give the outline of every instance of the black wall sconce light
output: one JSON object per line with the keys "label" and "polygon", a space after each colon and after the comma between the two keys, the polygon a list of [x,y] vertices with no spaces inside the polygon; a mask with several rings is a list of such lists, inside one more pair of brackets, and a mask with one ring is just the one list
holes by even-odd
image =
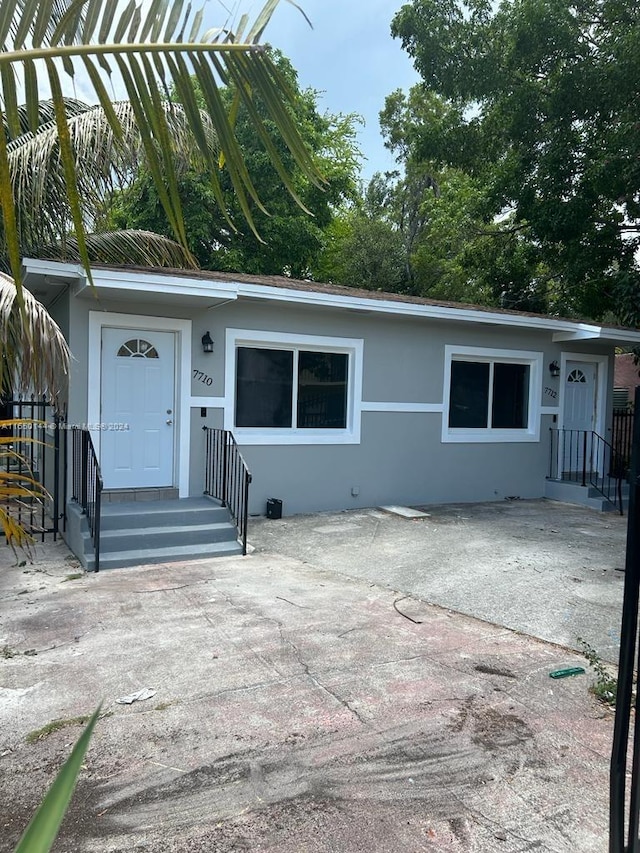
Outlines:
{"label": "black wall sconce light", "polygon": [[202,337],[201,341],[204,353],[213,353],[214,349],[214,342],[211,337],[208,330]]}
{"label": "black wall sconce light", "polygon": [[553,360],[549,365],[549,370],[551,377],[555,378],[559,377],[560,373],[560,368],[557,361]]}

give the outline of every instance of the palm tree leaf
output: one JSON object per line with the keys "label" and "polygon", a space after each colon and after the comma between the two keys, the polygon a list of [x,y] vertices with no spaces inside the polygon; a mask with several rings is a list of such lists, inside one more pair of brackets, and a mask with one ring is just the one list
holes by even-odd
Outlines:
{"label": "palm tree leaf", "polygon": [[15,68],[4,66],[0,70],[0,78],[2,82],[2,87],[4,99],[4,105],[7,129],[11,137],[18,135],[21,129],[15,81]]}
{"label": "palm tree leaf", "polygon": [[89,76],[100,104],[105,114],[108,124],[116,139],[122,141],[123,135],[122,126],[118,117],[114,109],[112,100],[103,84],[102,80],[90,57],[85,57],[84,62],[85,68]]}
{"label": "palm tree leaf", "polygon": [[254,100],[232,66],[232,74],[236,87],[234,102],[234,107],[242,100],[249,114],[275,169],[283,183],[302,210],[312,215],[298,195],[270,134],[267,130],[257,109]]}
{"label": "palm tree leaf", "polygon": [[208,168],[211,188],[219,208],[231,229],[235,230],[235,226],[229,217],[223,192],[217,173],[215,160],[211,143],[211,130],[204,127],[203,114],[198,106],[188,70],[183,59],[179,54],[174,57],[167,56],[167,63],[176,83],[176,90],[184,107],[187,120],[201,150],[207,152],[206,164]]}
{"label": "palm tree leaf", "polygon": [[94,727],[99,719],[101,709],[99,706],[91,718],[68,758],[62,767],[20,840],[14,853],[47,853],[53,844],[74,791]]}
{"label": "palm tree leaf", "polygon": [[15,7],[8,3],[0,3],[0,45],[4,45],[10,32],[11,27],[13,23],[15,14]]}
{"label": "palm tree leaf", "polygon": [[85,43],[89,42],[93,37],[99,21],[103,3],[102,0],[90,0],[86,7],[82,36],[82,41]]}
{"label": "palm tree leaf", "polygon": [[175,159],[165,113],[152,68],[148,58],[144,54],[141,58],[142,67],[138,81],[138,90],[143,93],[143,97],[151,112],[155,139],[159,142],[159,146],[163,162],[163,169],[172,207],[176,214],[176,221],[178,225],[178,231],[174,232],[183,243],[187,242],[186,232],[182,220],[182,209],[175,167]]}
{"label": "palm tree leaf", "polygon": [[[21,280],[21,256],[16,211],[12,189],[11,176],[9,170],[6,137],[4,133],[0,131],[0,206],[2,210],[5,244],[9,267],[14,277],[18,276],[17,281]],[[5,369],[4,357],[0,361],[0,389],[5,386],[2,375]],[[17,296],[20,305],[23,300],[22,288],[17,287]],[[4,119],[0,109],[0,118]]]}
{"label": "palm tree leaf", "polygon": [[24,64],[24,77],[26,104],[25,113],[27,123],[22,122],[23,131],[29,128],[35,132],[40,122],[40,107],[38,99],[38,87],[37,76],[34,63],[28,60]]}
{"label": "palm tree leaf", "polygon": [[53,18],[54,17],[52,13],[54,0],[43,0],[38,7],[38,12],[34,23],[33,34],[33,42],[34,46],[40,46],[46,38]]}
{"label": "palm tree leaf", "polygon": [[[157,190],[159,198],[166,213],[169,224],[177,238],[186,246],[186,237],[184,233],[184,225],[179,220],[166,187],[164,175],[151,130],[155,122],[152,114],[150,97],[145,98],[145,91],[140,92],[123,58],[116,57],[125,86],[127,90],[132,108],[136,118],[147,159],[147,165]],[[127,59],[132,71],[140,78],[139,70],[135,58],[130,56]]]}
{"label": "palm tree leaf", "polygon": [[112,27],[119,4],[118,0],[108,0],[105,4],[99,31],[98,40],[101,44],[105,43]]}
{"label": "palm tree leaf", "polygon": [[[62,90],[54,62],[60,60],[71,75],[79,61],[88,71],[114,135],[119,135],[116,113],[108,107],[105,86],[98,84],[97,62],[109,73],[108,57],[116,63],[123,79],[138,127],[148,167],[173,232],[181,243],[186,243],[173,160],[176,153],[164,115],[159,116],[160,86],[167,86],[169,77],[176,86],[180,77],[183,92],[189,84],[187,68],[194,68],[224,155],[225,166],[238,199],[239,207],[253,231],[252,209],[262,207],[221,98],[216,77],[224,83],[232,72],[244,86],[243,97],[259,97],[264,101],[285,145],[304,175],[318,185],[322,182],[284,103],[289,97],[286,86],[259,45],[237,42],[230,30],[222,28],[203,39],[201,10],[192,15],[190,7],[183,11],[183,0],[153,0],[145,15],[133,0],[119,13],[114,0],[101,4],[94,0],[2,0],[0,7],[0,30],[6,50],[0,52],[0,68],[32,62],[26,111],[35,130],[33,101],[37,91],[37,58],[44,59],[53,94],[62,178],[48,180],[47,186],[62,190],[66,201],[40,225],[31,214],[23,221],[29,233],[52,230],[66,222],[74,230],[82,263],[89,268],[83,239],[89,213],[81,210],[83,176],[74,163],[70,135],[64,131]],[[17,220],[6,193],[0,197],[4,220],[5,242],[10,268],[20,288],[19,243],[15,235]],[[266,0],[247,36],[250,43],[261,36],[276,7],[278,0]],[[35,37],[35,25],[25,28],[21,14],[27,8],[34,11],[40,47],[28,43],[28,33]],[[182,18],[180,34],[190,31],[190,42],[158,42],[163,33],[171,38]],[[7,178],[6,134],[0,145],[0,180]],[[197,144],[204,162],[211,163],[212,151],[198,131]],[[6,38],[19,27],[24,49],[17,50]],[[6,101],[5,89],[11,97],[6,75],[1,75],[0,104]],[[45,29],[41,11],[45,2],[51,14]],[[7,119],[15,130],[15,110],[10,105]],[[279,159],[273,162],[282,179],[287,175]],[[26,179],[20,178],[13,186],[27,187]],[[292,180],[285,181],[288,191],[293,192]],[[268,146],[268,154],[272,159],[276,149]],[[247,19],[243,16],[240,22],[243,30]],[[263,137],[259,122],[255,130]],[[217,198],[216,180],[211,181]]]}
{"label": "palm tree leaf", "polygon": [[136,6],[134,9],[130,22],[129,29],[128,41],[132,42],[138,39],[138,35],[142,22],[142,15],[140,7]]}
{"label": "palm tree leaf", "polygon": [[22,11],[21,19],[19,20],[18,25],[14,39],[14,49],[18,50],[22,48],[37,16],[38,7],[40,0],[27,0]]}
{"label": "palm tree leaf", "polygon": [[182,0],[178,2],[174,3],[171,8],[168,18],[163,38],[165,43],[169,43],[173,37],[183,12],[183,4]]}
{"label": "palm tree leaf", "polygon": [[[92,263],[121,264],[125,258],[127,263],[142,266],[152,266],[176,268],[196,268],[197,264],[191,253],[178,243],[166,237],[147,231],[136,229],[125,229],[117,231],[87,234],[86,238],[87,250]],[[39,257],[70,262],[81,261],[75,237],[67,237],[64,242],[42,247]]]}
{"label": "palm tree leaf", "polygon": [[58,130],[58,139],[66,186],[66,195],[76,234],[81,261],[87,273],[88,279],[92,284],[92,276],[90,268],[90,261],[86,247],[84,228],[76,175],[75,164],[64,104],[64,100],[57,71],[52,61],[46,58],[45,63],[47,67],[52,94],[52,100],[54,105]]}
{"label": "palm tree leaf", "polygon": [[125,32],[130,25],[136,10],[136,5],[135,0],[130,0],[129,4],[124,8],[117,24],[113,36],[114,43],[119,43],[123,41]]}
{"label": "palm tree leaf", "polygon": [[[251,66],[251,81],[257,92],[265,102],[269,110],[272,120],[302,171],[316,186],[322,187],[322,180],[308,150],[300,137],[292,117],[286,109],[282,93],[288,93],[287,99],[291,101],[293,97],[286,80],[266,52],[261,52]],[[230,58],[240,68],[246,65],[246,57],[240,56]]]}
{"label": "palm tree leaf", "polygon": [[188,41],[191,43],[195,43],[197,39],[202,27],[203,15],[203,10],[201,9],[195,14],[190,34]]}
{"label": "palm tree leaf", "polygon": [[[41,304],[26,289],[19,293],[12,279],[0,272],[0,339],[3,343],[2,353],[4,357],[0,361],[0,392],[15,387],[31,387],[37,396],[46,393],[53,399],[60,392],[69,369],[69,351],[62,332]],[[19,301],[21,295],[25,310],[20,310]]]}

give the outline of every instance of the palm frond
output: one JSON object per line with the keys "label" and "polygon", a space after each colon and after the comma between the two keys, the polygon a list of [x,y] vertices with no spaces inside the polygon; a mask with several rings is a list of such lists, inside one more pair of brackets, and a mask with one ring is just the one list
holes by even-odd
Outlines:
{"label": "palm frond", "polygon": [[[197,267],[197,263],[189,251],[184,249],[180,244],[163,236],[148,231],[136,229],[124,229],[116,231],[88,234],[86,238],[87,249],[92,263],[117,264],[127,263],[135,265],[180,268]],[[71,236],[58,243],[39,247],[38,256],[42,258],[70,262],[80,262],[80,251],[76,240]]]}
{"label": "palm frond", "polygon": [[61,331],[40,302],[29,291],[23,290],[21,304],[18,299],[18,293],[14,280],[0,272],[0,346],[3,356],[0,360],[0,394],[16,388],[29,389],[37,395],[47,394],[54,399],[60,392],[69,369],[69,350]]}
{"label": "palm frond", "polygon": [[[117,188],[121,188],[131,181],[145,160],[145,152],[132,105],[126,101],[114,103],[110,108],[122,131],[117,136],[103,106],[72,101],[70,105],[72,112],[67,122],[79,194],[83,201],[84,227],[88,230],[94,228],[95,219],[102,211],[106,198]],[[35,133],[26,132],[9,143],[9,163],[22,255],[40,255],[40,246],[64,243],[64,237],[71,230],[72,218],[70,204],[65,195],[65,182],[60,163],[60,141],[57,123],[53,120],[39,125]],[[181,105],[165,101],[160,106],[165,115],[176,171],[182,173],[190,166],[202,165],[202,159],[194,139],[191,120]],[[199,122],[205,143],[215,149],[216,137],[211,123],[204,114]],[[73,258],[81,260],[77,248],[70,253]],[[179,257],[174,250],[171,257],[175,260]],[[188,256],[183,252],[181,266]],[[54,257],[49,250],[45,257]],[[117,260],[124,261],[126,255]]]}
{"label": "palm frond", "polygon": [[[218,141],[215,146],[199,132],[195,135],[198,151],[209,168],[215,192],[220,154],[229,174],[240,207],[250,227],[255,231],[251,211],[260,202],[235,138],[233,123],[223,106],[219,90],[231,81],[243,94],[258,98],[268,107],[268,121],[274,124],[303,174],[319,186],[323,183],[288,111],[287,104],[294,97],[277,70],[267,51],[258,43],[279,1],[267,0],[251,27],[243,15],[239,23],[248,34],[246,43],[240,43],[228,26],[203,31],[203,16],[179,0],[153,1],[144,13],[132,3],[123,8],[118,4],[79,0],[1,0],[0,9],[0,97],[0,126],[6,129],[0,140],[0,193],[7,252],[13,276],[19,284],[20,250],[13,195],[2,191],[2,180],[10,174],[7,141],[23,128],[26,115],[30,133],[36,133],[40,117],[35,105],[41,68],[37,60],[43,60],[51,87],[58,138],[60,169],[70,219],[74,224],[81,262],[88,270],[90,257],[84,243],[84,225],[80,186],[83,177],[76,168],[74,146],[64,113],[59,76],[62,69],[72,76],[80,68],[87,73],[114,137],[121,140],[125,132],[124,122],[113,109],[103,80],[116,69],[123,80],[140,133],[147,164],[177,239],[187,248],[175,174],[175,155],[166,113],[158,109],[170,84],[183,94],[189,86],[195,95],[194,70]],[[16,95],[17,80],[26,94],[25,110],[19,114]],[[292,178],[277,164],[279,173],[288,191],[295,195]],[[251,113],[258,134],[264,136],[261,116]],[[34,23],[23,23],[27,7]]]}

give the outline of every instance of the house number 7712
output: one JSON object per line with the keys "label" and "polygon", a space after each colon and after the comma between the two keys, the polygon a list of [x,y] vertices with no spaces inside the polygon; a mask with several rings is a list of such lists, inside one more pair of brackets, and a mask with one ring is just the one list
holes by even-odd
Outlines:
{"label": "house number 7712", "polygon": [[212,377],[207,375],[204,373],[194,368],[193,373],[193,378],[203,383],[208,386],[211,386],[213,381]]}

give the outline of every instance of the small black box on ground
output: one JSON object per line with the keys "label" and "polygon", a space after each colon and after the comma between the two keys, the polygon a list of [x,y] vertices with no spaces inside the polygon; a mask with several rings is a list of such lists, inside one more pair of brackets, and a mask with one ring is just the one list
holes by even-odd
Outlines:
{"label": "small black box on ground", "polygon": [[282,515],[282,500],[275,498],[268,498],[266,505],[266,517],[270,519],[281,519]]}

